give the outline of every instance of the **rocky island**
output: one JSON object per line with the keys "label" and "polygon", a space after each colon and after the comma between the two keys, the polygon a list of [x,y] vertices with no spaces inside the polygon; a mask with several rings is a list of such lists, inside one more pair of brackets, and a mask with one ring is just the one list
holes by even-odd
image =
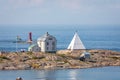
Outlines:
{"label": "rocky island", "polygon": [[80,60],[80,57],[83,52],[84,52],[83,50],[75,51],[64,50],[60,50],[55,53],[50,53],[34,52],[24,52],[14,53],[16,52],[8,53],[0,53],[0,70],[18,70],[35,69],[63,69],[67,68],[65,69],[76,68],[88,68],[95,67],[112,66],[120,66],[120,52],[118,52],[107,50],[88,50],[86,51],[90,53],[90,59]]}

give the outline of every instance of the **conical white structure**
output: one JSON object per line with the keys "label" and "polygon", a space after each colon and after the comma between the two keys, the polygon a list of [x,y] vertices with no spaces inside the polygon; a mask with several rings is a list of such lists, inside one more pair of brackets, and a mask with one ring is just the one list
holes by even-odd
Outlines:
{"label": "conical white structure", "polygon": [[67,49],[73,50],[84,49],[85,49],[85,47],[80,39],[79,35],[76,33],[78,32],[76,32],[72,40]]}

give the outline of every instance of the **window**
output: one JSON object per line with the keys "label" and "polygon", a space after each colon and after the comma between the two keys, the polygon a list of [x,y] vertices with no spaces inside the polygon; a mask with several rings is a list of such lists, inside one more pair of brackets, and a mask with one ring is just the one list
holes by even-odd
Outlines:
{"label": "window", "polygon": [[49,45],[49,42],[47,42],[47,45]]}
{"label": "window", "polygon": [[49,38],[49,40],[52,40],[52,38]]}

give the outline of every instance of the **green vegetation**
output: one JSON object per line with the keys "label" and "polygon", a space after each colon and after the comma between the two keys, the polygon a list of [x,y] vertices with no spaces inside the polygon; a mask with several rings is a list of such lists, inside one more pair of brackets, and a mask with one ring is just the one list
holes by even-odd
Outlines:
{"label": "green vegetation", "polygon": [[96,53],[91,53],[91,55],[94,55]]}
{"label": "green vegetation", "polygon": [[30,51],[31,52],[27,52],[28,55],[32,55],[34,53]]}
{"label": "green vegetation", "polygon": [[42,59],[46,57],[43,56],[39,57],[33,56],[32,59]]}
{"label": "green vegetation", "polygon": [[0,56],[0,60],[4,60],[2,59],[6,60],[10,60],[10,59],[4,56]]}
{"label": "green vegetation", "polygon": [[41,66],[39,64],[33,63],[32,65],[33,69],[37,69]]}
{"label": "green vegetation", "polygon": [[111,56],[113,57],[109,57],[115,60],[119,59],[120,61],[120,57],[115,56]]}
{"label": "green vegetation", "polygon": [[61,58],[66,58],[66,55],[64,54],[59,54],[57,55],[63,57]]}

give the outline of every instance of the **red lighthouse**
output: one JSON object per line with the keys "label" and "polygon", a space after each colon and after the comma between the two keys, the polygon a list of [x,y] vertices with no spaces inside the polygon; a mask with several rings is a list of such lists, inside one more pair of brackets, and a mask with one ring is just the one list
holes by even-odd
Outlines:
{"label": "red lighthouse", "polygon": [[28,41],[30,44],[32,41],[32,32],[29,32]]}

